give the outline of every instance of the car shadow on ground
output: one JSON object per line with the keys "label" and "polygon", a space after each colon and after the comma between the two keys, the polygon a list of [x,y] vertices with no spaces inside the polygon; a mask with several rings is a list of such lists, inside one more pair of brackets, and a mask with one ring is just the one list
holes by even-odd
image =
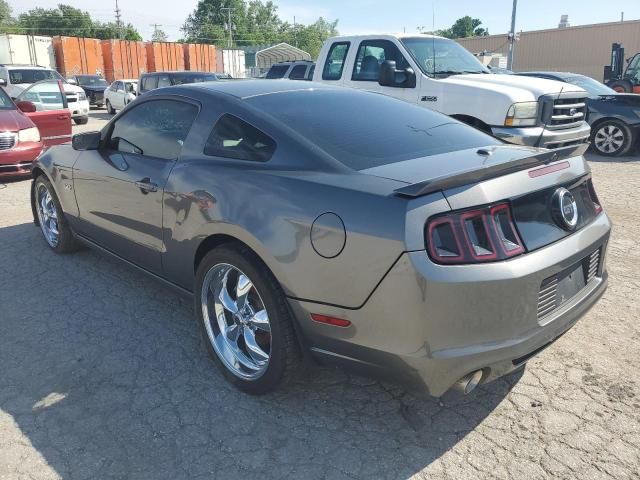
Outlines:
{"label": "car shadow on ground", "polygon": [[606,163],[626,163],[630,162],[639,161],[640,163],[640,146],[631,149],[626,155],[618,157],[612,157],[601,155],[597,153],[591,147],[587,152],[586,159],[591,162]]}
{"label": "car shadow on ground", "polygon": [[263,478],[407,478],[443,455],[485,419],[502,401],[523,373],[519,372],[480,388],[471,396],[434,399],[386,383],[332,369],[313,366],[305,377],[284,391],[263,397],[249,397],[229,386],[209,360],[201,344],[192,313],[191,301],[112,259],[88,249],[72,255],[56,255],[49,251],[33,223],[0,228],[0,306],[0,418],[7,413],[52,469],[63,478],[248,478],[259,475]]}

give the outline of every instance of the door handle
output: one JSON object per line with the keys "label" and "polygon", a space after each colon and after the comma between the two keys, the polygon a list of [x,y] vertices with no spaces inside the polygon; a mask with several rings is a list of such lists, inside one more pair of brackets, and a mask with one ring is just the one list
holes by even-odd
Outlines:
{"label": "door handle", "polygon": [[70,118],[69,115],[58,115],[57,118],[59,120],[66,120]]}
{"label": "door handle", "polygon": [[150,178],[146,177],[141,180],[135,182],[136,187],[137,187],[141,190],[143,194],[146,194],[150,192],[157,192],[158,190],[158,185],[154,183],[151,182]]}

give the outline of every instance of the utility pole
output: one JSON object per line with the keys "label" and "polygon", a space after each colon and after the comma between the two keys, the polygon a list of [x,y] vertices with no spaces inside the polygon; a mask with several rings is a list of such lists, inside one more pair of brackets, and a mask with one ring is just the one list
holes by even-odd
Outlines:
{"label": "utility pole", "polygon": [[515,28],[516,20],[517,0],[513,0],[512,16],[511,21],[511,28],[509,34],[509,42],[507,60],[507,69],[512,71],[513,63],[513,59],[515,46],[516,36]]}
{"label": "utility pole", "polygon": [[121,9],[119,9],[118,0],[115,0],[115,6],[116,4],[115,13],[116,22],[118,33],[119,39],[123,39],[124,35],[123,34],[121,19]]}
{"label": "utility pole", "polygon": [[231,20],[232,11],[236,9],[229,7],[224,7],[219,10],[224,11],[226,11],[228,16],[228,21],[227,26],[229,33],[228,48],[230,49],[232,48],[233,38],[233,32],[232,34],[233,26]]}
{"label": "utility pole", "polygon": [[154,31],[152,39],[153,40],[157,39],[157,35],[159,31],[159,27],[163,26],[160,24],[155,23],[157,24],[150,24],[150,26],[154,27]]}
{"label": "utility pole", "polygon": [[293,19],[294,31],[293,29],[294,34],[295,46],[298,47],[297,34],[296,22],[296,18],[294,15]]}

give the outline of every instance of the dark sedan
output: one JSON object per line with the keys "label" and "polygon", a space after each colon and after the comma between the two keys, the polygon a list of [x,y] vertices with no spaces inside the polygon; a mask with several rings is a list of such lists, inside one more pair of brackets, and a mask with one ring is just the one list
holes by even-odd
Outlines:
{"label": "dark sedan", "polygon": [[611,225],[597,199],[583,154],[585,145],[548,151],[507,144],[442,114],[383,95],[305,82],[255,80],[239,82],[209,82],[155,89],[130,103],[100,131],[75,135],[72,144],[56,147],[39,157],[33,171],[32,206],[46,242],[57,253],[71,252],[82,242],[112,254],[193,297],[196,316],[209,352],[229,381],[249,393],[266,393],[291,378],[302,359],[311,356],[421,381],[436,397],[456,385],[463,393],[518,368],[574,325],[604,292],[608,280],[604,260]]}
{"label": "dark sedan", "polygon": [[592,127],[591,140],[592,146],[597,153],[607,156],[619,156],[627,154],[637,143],[640,133],[640,95],[619,93],[599,82],[587,76],[572,73],[558,72],[524,72],[517,75],[538,77],[560,81],[576,85],[588,92],[588,122]]}
{"label": "dark sedan", "polygon": [[104,105],[104,90],[109,87],[109,85],[104,78],[98,75],[75,75],[67,79],[68,82],[79,86],[84,90],[90,105],[94,105],[100,108]]}

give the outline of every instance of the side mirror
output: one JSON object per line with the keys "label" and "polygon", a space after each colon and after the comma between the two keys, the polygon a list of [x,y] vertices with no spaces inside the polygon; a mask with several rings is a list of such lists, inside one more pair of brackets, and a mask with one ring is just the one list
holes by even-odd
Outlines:
{"label": "side mirror", "polygon": [[397,88],[415,88],[416,84],[416,75],[413,69],[409,67],[404,70],[396,70],[396,62],[391,60],[385,60],[380,67],[379,78],[378,82],[381,86],[385,86]]}
{"label": "side mirror", "polygon": [[24,100],[20,101],[17,101],[16,104],[17,108],[21,111],[25,113],[33,113],[37,111],[37,109],[36,105],[32,102]]}
{"label": "side mirror", "polygon": [[97,150],[100,145],[101,136],[100,132],[88,132],[76,134],[72,138],[72,146],[74,150],[82,151],[93,150]]}
{"label": "side mirror", "polygon": [[67,78],[67,83],[74,85],[77,85],[77,81],[75,79],[71,78],[69,78],[68,80]]}
{"label": "side mirror", "polygon": [[7,81],[4,79],[0,78],[0,86],[5,87],[7,85]]}

